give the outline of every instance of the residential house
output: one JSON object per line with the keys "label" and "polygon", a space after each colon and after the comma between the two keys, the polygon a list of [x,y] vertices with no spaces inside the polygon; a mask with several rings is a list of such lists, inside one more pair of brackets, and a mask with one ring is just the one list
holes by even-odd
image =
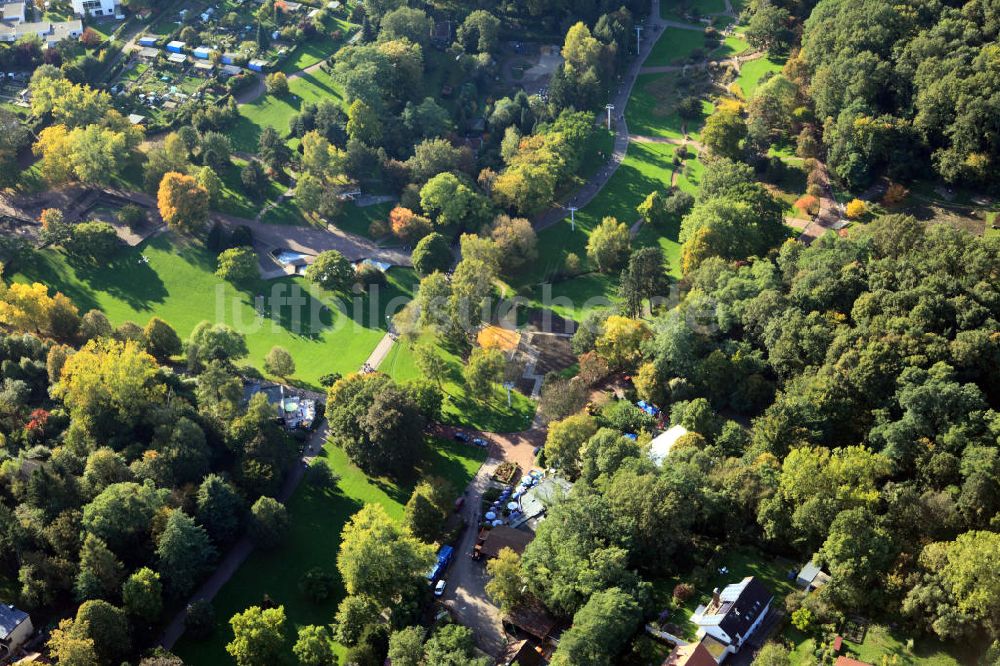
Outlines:
{"label": "residential house", "polygon": [[79,16],[113,16],[117,14],[119,3],[115,0],[71,0],[73,11]]}
{"label": "residential house", "polygon": [[796,577],[796,584],[808,591],[812,591],[824,586],[829,582],[830,578],[829,574],[823,572],[821,566],[816,563],[816,555],[814,555],[812,560],[802,567]]}
{"label": "residential house", "polygon": [[25,20],[25,2],[13,2],[2,5],[2,20],[7,23],[16,24],[23,23]]}
{"label": "residential house", "polygon": [[691,621],[699,627],[696,635],[700,638],[707,637],[712,640],[707,642],[706,646],[719,663],[729,654],[737,653],[752,635],[767,615],[774,597],[769,589],[757,578],[750,576],[737,583],[726,586],[721,592],[716,588],[713,593],[711,602],[706,606],[699,606],[691,617]]}
{"label": "residential house", "polygon": [[716,660],[703,643],[700,642],[676,647],[664,661],[660,666],[717,666]]}
{"label": "residential house", "polygon": [[83,32],[82,20],[76,19],[71,21],[55,22],[48,22],[14,23],[0,22],[0,42],[15,42],[22,37],[28,35],[37,35],[46,47],[53,48],[64,39],[73,38],[79,38]]}
{"label": "residential house", "polygon": [[26,612],[20,610],[9,604],[0,604],[0,661],[4,659],[15,652],[32,634],[34,630],[30,617]]}

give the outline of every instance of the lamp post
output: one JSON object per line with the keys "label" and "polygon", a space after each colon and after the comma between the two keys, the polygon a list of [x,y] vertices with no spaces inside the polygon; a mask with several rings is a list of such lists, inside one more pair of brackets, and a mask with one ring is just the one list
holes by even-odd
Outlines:
{"label": "lamp post", "polygon": [[510,409],[512,406],[511,390],[514,388],[514,383],[509,381],[502,383],[507,392],[507,396],[508,408]]}
{"label": "lamp post", "polygon": [[575,231],[575,212],[579,209],[575,206],[571,206],[567,208],[571,214],[571,231]]}
{"label": "lamp post", "polygon": [[640,34],[643,28],[644,27],[640,25],[635,26],[637,41],[637,57],[640,52]]}
{"label": "lamp post", "polygon": [[611,118],[611,112],[615,109],[614,105],[610,103],[606,105],[607,115],[607,128],[610,132]]}

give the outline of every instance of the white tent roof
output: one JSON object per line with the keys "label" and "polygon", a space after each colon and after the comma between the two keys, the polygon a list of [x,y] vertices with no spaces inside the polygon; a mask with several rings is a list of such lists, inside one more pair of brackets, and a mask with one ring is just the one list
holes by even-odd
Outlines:
{"label": "white tent roof", "polygon": [[678,424],[665,431],[652,440],[650,444],[649,458],[658,466],[662,464],[679,438],[688,433],[687,429]]}

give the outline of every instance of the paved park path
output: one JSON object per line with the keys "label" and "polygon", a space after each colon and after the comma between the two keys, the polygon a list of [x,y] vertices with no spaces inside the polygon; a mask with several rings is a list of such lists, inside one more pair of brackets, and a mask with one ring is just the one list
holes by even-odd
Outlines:
{"label": "paved park path", "polygon": [[[226,554],[213,573],[188,600],[187,604],[172,619],[157,642],[166,649],[171,651],[184,631],[184,621],[186,614],[186,606],[196,601],[203,600],[211,601],[242,565],[253,551],[254,547],[248,536],[244,535]],[[277,498],[281,503],[287,503],[296,490],[304,475],[304,471],[322,448],[327,432],[327,424],[325,420],[308,441],[301,459],[290,471]]]}
{"label": "paved park path", "polygon": [[[610,161],[593,176],[581,187],[575,191],[565,203],[559,203],[534,218],[533,224],[537,231],[553,225],[566,218],[567,207],[582,208],[594,198],[605,186],[625,158],[629,141],[629,134],[625,116],[625,110],[634,85],[644,63],[666,26],[672,23],[661,18],[660,13],[660,0],[652,0],[649,20],[644,26],[644,37],[639,54],[629,68],[615,96],[611,102],[614,106],[612,114],[614,133],[614,145]],[[704,29],[691,26],[686,27],[699,30]]]}
{"label": "paved park path", "polygon": [[820,206],[818,212],[804,228],[797,240],[809,244],[829,231],[839,229],[844,216],[844,212],[841,206],[834,197],[826,164],[822,162],[817,162],[816,170],[820,177],[819,183],[823,191],[820,197]]}
{"label": "paved park path", "polygon": [[362,366],[362,372],[369,371],[374,371],[378,369],[391,350],[396,340],[395,336],[391,331],[386,333],[373,350],[368,358]]}
{"label": "paved park path", "polygon": [[[210,215],[210,219],[228,227],[246,226],[251,230],[255,243],[272,248],[284,248],[310,255],[315,255],[327,250],[339,250],[349,261],[357,261],[368,258],[398,266],[411,266],[412,262],[409,251],[397,248],[382,248],[373,241],[344,231],[333,225],[322,228],[311,226],[272,224],[213,211]],[[156,223],[161,223],[155,198],[147,193],[104,188],[107,194],[128,200],[148,208]]]}

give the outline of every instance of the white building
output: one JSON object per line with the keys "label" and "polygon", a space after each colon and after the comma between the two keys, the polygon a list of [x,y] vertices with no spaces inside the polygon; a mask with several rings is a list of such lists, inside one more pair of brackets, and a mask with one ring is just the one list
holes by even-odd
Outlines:
{"label": "white building", "polygon": [[80,16],[88,15],[93,16],[113,16],[117,14],[119,10],[119,6],[117,0],[72,0],[72,6],[75,13]]}
{"label": "white building", "polygon": [[50,22],[14,23],[0,22],[0,42],[14,42],[26,35],[37,35],[47,47],[52,48],[62,40],[71,38],[76,39],[82,35],[83,27],[80,19],[60,22]]}
{"label": "white building", "polygon": [[2,20],[7,23],[16,24],[23,23],[25,20],[25,2],[13,2],[2,5]]}
{"label": "white building", "polygon": [[720,664],[728,654],[737,653],[756,630],[767,615],[774,597],[762,582],[751,576],[735,584],[729,585],[720,592],[717,587],[713,594],[713,598],[707,606],[699,606],[690,620],[699,627],[697,635]]}
{"label": "white building", "polygon": [[34,630],[29,615],[8,604],[0,604],[0,662],[12,654],[31,636]]}

